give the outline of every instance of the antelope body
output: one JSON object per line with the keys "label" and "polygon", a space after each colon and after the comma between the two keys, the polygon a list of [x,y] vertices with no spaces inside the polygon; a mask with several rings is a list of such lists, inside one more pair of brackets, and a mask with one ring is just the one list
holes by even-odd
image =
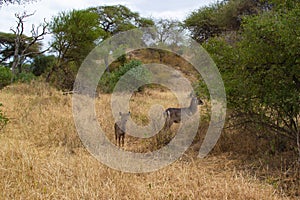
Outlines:
{"label": "antelope body", "polygon": [[165,129],[169,129],[172,125],[174,123],[180,123],[181,121],[181,117],[183,113],[190,116],[195,114],[197,111],[197,106],[203,104],[203,101],[200,99],[195,98],[197,97],[193,97],[191,100],[191,102],[189,107],[181,108],[169,108],[165,110],[166,123],[165,124]]}
{"label": "antelope body", "polygon": [[126,113],[121,113],[120,111],[121,120],[116,122],[114,125],[115,133],[115,139],[118,146],[124,146],[124,141],[126,129],[126,124],[128,119],[130,115],[130,112]]}

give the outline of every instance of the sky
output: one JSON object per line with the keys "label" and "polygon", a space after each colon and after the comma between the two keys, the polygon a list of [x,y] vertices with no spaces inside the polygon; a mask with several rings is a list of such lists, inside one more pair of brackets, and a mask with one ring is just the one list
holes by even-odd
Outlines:
{"label": "sky", "polygon": [[36,2],[24,5],[5,5],[0,8],[0,32],[8,32],[13,33],[9,29],[16,27],[16,22],[15,13],[23,13],[25,10],[27,14],[35,13],[32,17],[26,18],[25,27],[25,34],[30,35],[30,31],[33,23],[36,27],[45,20],[49,22],[53,16],[57,16],[60,12],[64,11],[68,11],[74,9],[82,9],[90,7],[100,6],[107,5],[117,5],[119,4],[124,5],[132,11],[137,12],[143,17],[160,18],[165,18],[183,20],[187,17],[189,13],[202,7],[216,2],[216,0],[39,0]]}

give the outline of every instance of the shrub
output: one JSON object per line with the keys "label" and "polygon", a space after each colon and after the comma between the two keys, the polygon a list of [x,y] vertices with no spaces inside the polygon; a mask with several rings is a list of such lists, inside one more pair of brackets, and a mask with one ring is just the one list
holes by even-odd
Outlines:
{"label": "shrub", "polygon": [[0,66],[0,89],[1,89],[6,86],[10,84],[11,82],[12,77],[12,73],[10,69],[6,67],[2,66]]}
{"label": "shrub", "polygon": [[[134,60],[130,62],[125,64],[114,71],[110,73],[111,72],[108,72],[104,73],[99,82],[99,86],[101,91],[107,93],[112,93],[116,85],[122,76],[124,76],[127,72],[127,76],[125,79],[123,83],[124,83],[121,87],[126,90],[127,89],[132,86],[141,83],[143,84],[140,85],[145,85],[142,83],[146,83],[151,77],[151,76],[150,72],[141,67],[142,63],[140,61]],[[139,91],[143,89],[141,88],[143,87],[139,88]]]}
{"label": "shrub", "polygon": [[17,82],[28,83],[35,79],[37,77],[32,73],[19,73],[16,78],[15,81]]}
{"label": "shrub", "polygon": [[55,61],[55,56],[53,55],[48,56],[42,55],[40,55],[35,57],[31,67],[32,72],[35,76],[39,76],[46,72],[48,70],[54,65]]}

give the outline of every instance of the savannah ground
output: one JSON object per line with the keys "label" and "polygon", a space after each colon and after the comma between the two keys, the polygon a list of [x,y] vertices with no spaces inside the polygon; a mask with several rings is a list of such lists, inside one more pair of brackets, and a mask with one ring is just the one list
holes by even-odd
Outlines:
{"label": "savannah ground", "polygon": [[[207,127],[205,119],[201,121],[198,133],[192,145],[182,157],[172,164],[156,172],[131,174],[114,170],[97,161],[83,146],[77,134],[72,115],[72,95],[66,95],[42,83],[34,82],[30,84],[19,84],[9,86],[0,91],[0,101],[4,104],[3,111],[10,120],[8,124],[0,133],[0,199],[7,199],[295,199],[299,198],[299,180],[292,172],[296,170],[293,162],[295,155],[291,152],[270,154],[267,149],[269,142],[252,136],[250,133],[234,130],[225,130],[212,152],[204,159],[197,158],[197,154]],[[134,95],[131,100],[132,116],[137,123],[147,124],[147,109],[154,103],[159,103],[165,107],[176,106],[176,98],[168,92],[155,89],[148,89],[142,94]],[[99,97],[96,104],[98,120],[108,137],[114,144],[113,119],[109,108],[110,102],[110,95],[105,94]],[[128,136],[125,140],[125,150],[139,152],[147,152],[159,147],[162,138],[139,139]],[[205,115],[209,107],[207,101],[205,106],[200,109],[201,115]],[[175,125],[171,132],[177,130]]]}

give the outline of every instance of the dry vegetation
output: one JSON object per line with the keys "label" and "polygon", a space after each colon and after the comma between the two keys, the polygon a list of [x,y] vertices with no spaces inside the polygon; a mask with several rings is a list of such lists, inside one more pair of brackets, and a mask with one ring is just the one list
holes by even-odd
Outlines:
{"label": "dry vegetation", "polygon": [[[296,182],[288,182],[288,187],[292,187],[293,192],[287,193],[275,184],[279,183],[270,174],[269,166],[272,160],[259,159],[254,156],[249,160],[247,155],[260,151],[259,147],[264,142],[256,141],[245,133],[244,138],[231,136],[234,134],[224,134],[212,153],[205,159],[197,159],[197,151],[206,129],[206,124],[202,122],[197,136],[191,148],[176,162],[158,171],[142,174],[135,174],[125,173],[111,169],[100,163],[86,151],[77,135],[73,120],[71,97],[53,89],[42,83],[33,83],[29,85],[22,84],[10,86],[0,91],[0,100],[4,105],[4,113],[10,118],[10,122],[0,133],[0,199],[293,199],[293,195],[298,191]],[[137,94],[131,99],[132,115],[136,123],[147,124],[147,109],[154,103],[159,103],[165,107],[177,105],[174,96],[166,92],[148,90],[143,94]],[[113,143],[113,119],[109,109],[110,95],[102,95],[97,100],[98,120]],[[144,152],[149,151],[158,146],[159,140],[151,138],[145,140],[127,137],[125,141],[125,150]]]}

